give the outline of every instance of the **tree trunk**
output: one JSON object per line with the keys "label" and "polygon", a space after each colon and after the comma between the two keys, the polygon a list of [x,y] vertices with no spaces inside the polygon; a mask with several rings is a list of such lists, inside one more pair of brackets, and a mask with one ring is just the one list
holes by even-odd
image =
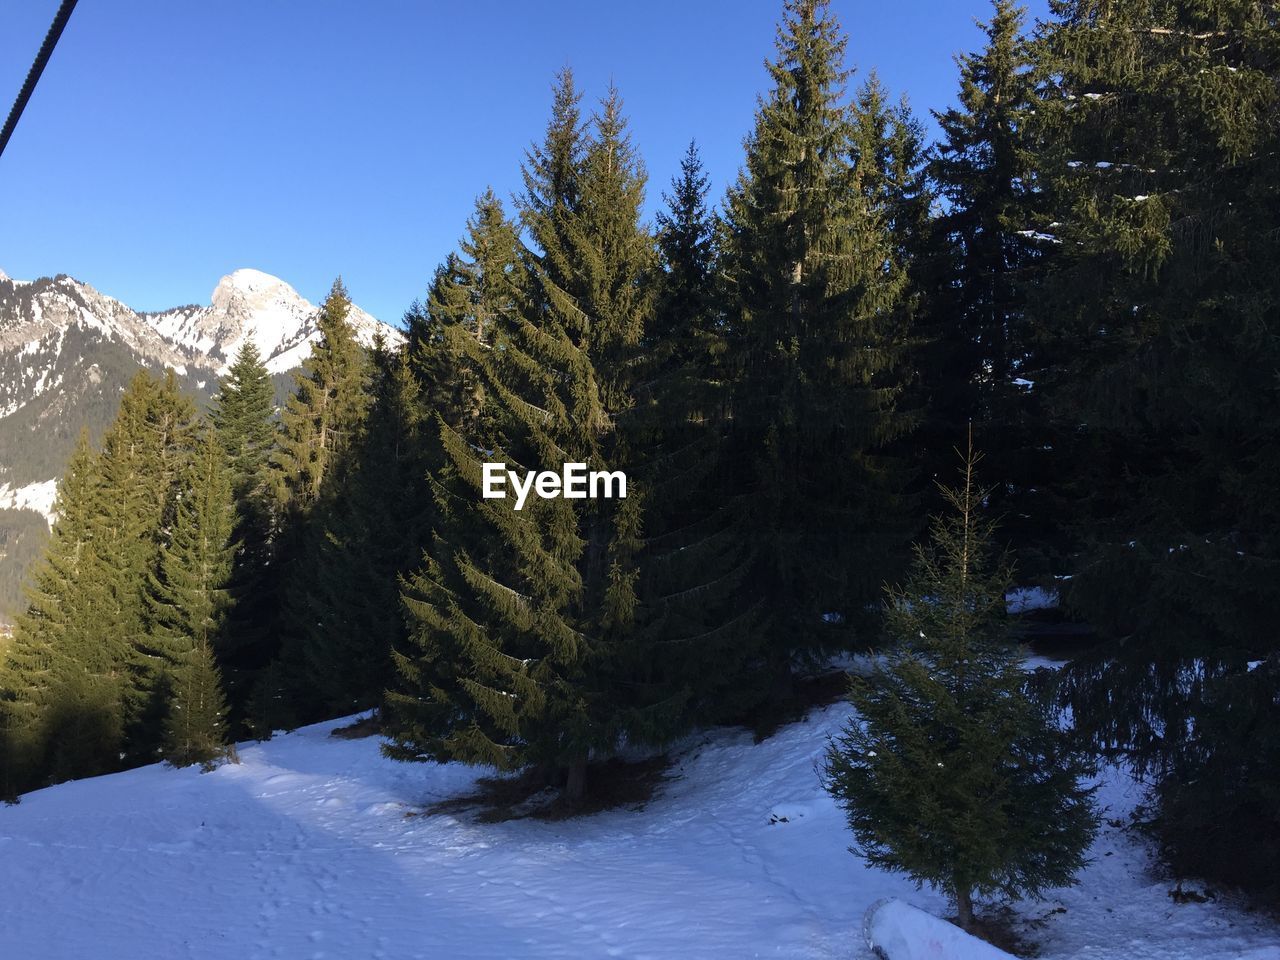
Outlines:
{"label": "tree trunk", "polygon": [[568,768],[567,777],[562,793],[562,798],[573,804],[579,804],[584,798],[586,793],[587,779],[587,762],[585,757],[573,761]]}
{"label": "tree trunk", "polygon": [[972,932],[974,925],[974,920],[971,891],[967,885],[958,881],[955,885],[955,895],[957,910],[956,922],[959,927],[967,932]]}

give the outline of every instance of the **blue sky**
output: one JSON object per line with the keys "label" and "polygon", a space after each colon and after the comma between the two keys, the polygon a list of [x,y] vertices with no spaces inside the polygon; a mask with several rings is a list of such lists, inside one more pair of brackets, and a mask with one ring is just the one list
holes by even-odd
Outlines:
{"label": "blue sky", "polygon": [[[635,139],[650,172],[649,211],[656,210],[688,140],[697,137],[718,196],[736,173],[758,93],[762,92],[781,0],[648,0],[636,2],[445,0],[219,0],[213,4],[150,0],[81,1],[0,164],[0,269],[17,278],[68,273],[141,310],[205,302],[219,277],[242,265],[277,274],[315,301],[341,273],[358,304],[393,323],[427,284],[435,265],[455,246],[475,196],[490,184],[505,198],[519,187],[519,161],[547,122],[552,74],[568,64],[591,99],[613,81],[623,94]],[[952,56],[981,42],[973,19],[989,15],[988,0],[833,0],[832,7],[850,35],[849,55],[860,77],[874,67],[895,94],[905,91],[920,114],[951,103],[957,82]],[[0,6],[0,100],[6,113],[57,7],[57,0],[25,0]],[[1029,0],[1031,15],[1044,15],[1045,0]]]}

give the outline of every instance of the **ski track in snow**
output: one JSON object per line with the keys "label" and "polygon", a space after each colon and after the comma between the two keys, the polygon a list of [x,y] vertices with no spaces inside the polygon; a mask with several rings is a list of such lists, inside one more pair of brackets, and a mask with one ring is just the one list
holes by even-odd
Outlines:
{"label": "ski track in snow", "polygon": [[[479,772],[459,766],[400,765],[379,757],[377,739],[345,740],[327,736],[340,720],[240,748],[241,763],[206,774],[159,765],[39,791],[0,811],[0,957],[118,960],[461,958],[724,958],[868,958],[860,936],[863,914],[874,901],[893,895],[941,916],[944,898],[905,879],[867,868],[846,850],[852,840],[815,771],[827,739],[849,714],[838,704],[756,746],[745,732],[719,729],[683,742],[668,781],[644,811],[617,810],[573,821],[478,824],[461,815],[409,816],[435,801],[469,792]],[[1034,934],[1048,960],[1280,960],[1280,928],[1221,903],[1173,905],[1168,883],[1149,876],[1146,850],[1125,831],[1105,826],[1079,886],[1018,908],[1025,918],[1047,918]],[[1140,792],[1119,773],[1110,774],[1098,796],[1109,818],[1125,818]]]}

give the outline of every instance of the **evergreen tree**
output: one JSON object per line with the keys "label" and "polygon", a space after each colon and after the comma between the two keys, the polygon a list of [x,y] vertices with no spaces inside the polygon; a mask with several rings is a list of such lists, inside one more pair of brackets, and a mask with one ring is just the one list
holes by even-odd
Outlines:
{"label": "evergreen tree", "polygon": [[903,589],[889,592],[888,632],[898,645],[869,678],[855,677],[849,696],[858,713],[828,749],[824,770],[828,789],[845,810],[861,855],[871,864],[935,886],[956,899],[960,927],[974,928],[974,895],[1038,896],[1046,888],[1072,884],[1097,827],[1091,790],[1079,785],[1088,769],[1044,704],[1029,697],[1018,651],[1006,638],[1005,601],[1011,571],[992,551],[993,524],[981,515],[984,493],[974,486],[975,456],[966,460],[963,488],[944,492],[955,513],[934,523],[930,545],[917,549],[912,577]]}
{"label": "evergreen tree", "polygon": [[[933,196],[925,172],[925,145],[922,127],[912,112],[905,95],[895,104],[890,104],[887,90],[873,71],[858,90],[851,108],[852,156],[858,186],[872,210],[878,213],[889,231],[894,254],[886,264],[888,270],[910,275],[923,245],[923,236],[928,227]],[[904,308],[911,306],[917,292],[914,283],[908,283],[907,295],[903,296]]]}
{"label": "evergreen tree", "polygon": [[194,405],[179,394],[173,374],[159,380],[143,370],[122,396],[119,414],[105,436],[101,455],[92,456],[84,435],[59,491],[59,518],[44,563],[36,575],[27,612],[20,617],[4,670],[6,741],[15,766],[8,789],[12,792],[50,782],[108,772],[125,763],[154,759],[161,738],[162,670],[146,643],[146,588],[171,527],[177,482],[191,452]]}
{"label": "evergreen tree", "polygon": [[[582,796],[589,757],[613,752],[626,732],[659,730],[664,706],[616,685],[635,620],[640,499],[630,489],[625,501],[536,499],[516,513],[510,501],[480,498],[481,461],[503,461],[514,467],[557,470],[568,461],[596,468],[625,469],[629,453],[615,420],[631,405],[638,349],[650,303],[646,279],[653,266],[652,243],[638,223],[644,177],[626,131],[616,93],[604,100],[591,137],[584,137],[577,92],[567,71],[557,82],[552,118],[542,145],[531,150],[525,170],[524,224],[537,251],[512,248],[508,260],[523,266],[484,272],[480,289],[493,292],[481,309],[494,322],[485,341],[461,323],[444,331],[482,378],[489,431],[461,433],[439,423],[447,464],[433,477],[440,520],[427,566],[411,583],[412,646],[398,661],[408,689],[391,700],[397,717],[389,753],[402,759],[451,758],[512,769],[531,764],[561,774],[567,796]],[[495,203],[483,202],[471,224],[470,246],[484,250],[493,239],[514,236]]]}
{"label": "evergreen tree", "polygon": [[841,65],[846,39],[824,2],[789,0],[769,70],[775,86],[760,102],[743,172],[728,198],[725,253],[727,323],[734,341],[737,388],[733,402],[733,442],[738,473],[748,478],[746,537],[758,556],[755,571],[746,583],[747,596],[763,599],[768,613],[767,672],[788,687],[793,655],[849,644],[851,628],[865,621],[875,605],[880,577],[904,557],[910,530],[899,495],[906,477],[886,448],[910,428],[910,419],[897,412],[897,368],[905,346],[902,325],[906,275],[895,267],[892,226],[861,190],[853,161],[854,127],[842,91],[848,75]]}
{"label": "evergreen tree", "polygon": [[100,497],[92,518],[94,550],[102,566],[107,595],[103,607],[97,611],[95,629],[105,662],[124,677],[125,744],[123,749],[129,762],[151,762],[160,750],[163,698],[161,666],[145,647],[148,583],[172,529],[177,489],[196,444],[196,410],[191,400],[181,394],[171,371],[161,380],[141,371],[123,395],[116,420],[105,435],[99,462],[101,477]]}
{"label": "evergreen tree", "polygon": [[942,456],[972,423],[986,453],[995,507],[1006,515],[1002,531],[1025,553],[1033,544],[1043,551],[1055,537],[1046,515],[1048,504],[1034,502],[1050,485],[1052,446],[1033,386],[1040,379],[1036,328],[1028,314],[1027,298],[1057,240],[1047,223],[1031,121],[1035,110],[1035,81],[1030,54],[1021,35],[1025,11],[1011,0],[994,0],[991,18],[983,27],[987,40],[983,50],[959,57],[960,81],[957,106],[935,114],[942,133],[928,171],[946,207],[933,223],[924,325],[932,341],[923,354],[921,382],[930,412],[919,439],[933,450],[928,469],[932,475],[943,469]]}
{"label": "evergreen tree", "polygon": [[216,653],[234,686],[244,686],[247,680],[268,661],[272,651],[271,635],[275,632],[277,595],[271,563],[273,526],[270,463],[276,432],[274,417],[274,390],[270,376],[251,337],[241,347],[225,376],[221,380],[210,411],[210,420],[229,459],[233,495],[236,505],[235,539],[238,544],[233,576],[233,590],[236,596],[229,629],[222,631]]}
{"label": "evergreen tree", "polygon": [[399,597],[399,580],[420,562],[425,543],[429,501],[418,385],[402,352],[389,350],[380,336],[373,348],[372,406],[343,488],[325,510],[325,537],[318,542],[314,578],[305,585],[305,604],[313,623],[304,653],[307,682],[319,695],[327,712],[340,715],[379,705],[391,679],[392,650],[403,645],[405,628]]}
{"label": "evergreen tree", "polygon": [[643,335],[640,385],[622,425],[638,453],[633,476],[646,490],[637,626],[640,639],[625,669],[633,684],[648,686],[653,697],[668,704],[667,723],[713,722],[741,718],[754,697],[742,697],[744,674],[752,664],[753,638],[762,607],[758,601],[742,605],[740,588],[753,556],[747,548],[741,496],[736,496],[723,451],[728,401],[724,372],[725,344],[717,303],[717,216],[707,207],[708,180],[695,146],[691,143],[662,211],[657,214],[659,265],[654,313]]}
{"label": "evergreen tree", "polygon": [[657,244],[662,271],[654,316],[645,333],[645,355],[656,358],[654,365],[660,368],[686,369],[691,363],[701,371],[707,371],[710,361],[722,348],[717,328],[714,282],[718,220],[707,204],[710,182],[695,142],[691,141],[681,162],[680,172],[672,181],[670,195],[664,193],[665,209],[657,213]]}
{"label": "evergreen tree", "polygon": [[279,593],[279,668],[267,675],[284,684],[280,690],[259,692],[253,697],[260,704],[274,702],[288,708],[269,723],[269,727],[323,719],[326,699],[313,685],[307,666],[310,649],[324,642],[313,605],[315,587],[325,576],[326,539],[336,511],[340,509],[364,432],[369,402],[370,362],[347,318],[352,304],[341,279],[336,279],[317,316],[320,336],[300,371],[294,373],[295,391],[285,401],[271,467],[277,503],[278,532],[273,555]]}
{"label": "evergreen tree", "polygon": [[165,758],[176,767],[198,764],[209,771],[228,754],[226,717],[227,709],[220,677],[211,646],[207,643],[197,642],[188,647],[175,667],[172,682],[172,699],[165,725]]}
{"label": "evergreen tree", "polygon": [[105,598],[104,571],[94,551],[92,520],[99,501],[101,480],[86,430],[81,432],[76,448],[59,486],[54,508],[57,519],[44,556],[32,574],[27,611],[19,616],[0,669],[0,715],[3,739],[3,795],[9,798],[45,783],[53,771],[96,773],[114,769],[123,734],[121,679],[112,661],[99,655],[104,651],[93,626]]}
{"label": "evergreen tree", "polygon": [[164,757],[176,765],[210,764],[225,750],[226,710],[213,653],[234,600],[230,591],[236,546],[232,538],[237,517],[230,472],[221,440],[211,430],[184,474],[176,506],[171,535],[160,556],[156,572],[149,579],[148,653],[162,662],[160,687],[164,701],[165,728]]}
{"label": "evergreen tree", "polygon": [[[1209,876],[1239,876],[1232,852],[1276,835],[1269,813],[1276,777],[1236,790],[1253,763],[1235,730],[1274,724],[1274,711],[1256,688],[1275,672],[1248,679],[1249,664],[1276,655],[1280,511],[1274,480],[1280,473],[1280,335],[1269,321],[1280,294],[1280,225],[1275,186],[1280,179],[1280,14],[1272,4],[1231,0],[1143,4],[1074,0],[1056,3],[1036,50],[1046,79],[1037,117],[1062,245],[1035,305],[1046,338],[1045,400],[1074,469],[1057,483],[1059,495],[1070,499],[1080,548],[1066,600],[1113,642],[1074,670],[1066,691],[1101,748],[1122,750],[1158,782],[1197,781],[1201,804],[1166,807],[1164,825],[1195,846],[1181,850]],[[1219,697],[1232,689],[1255,690],[1224,715]],[[1259,859],[1280,857],[1275,843]]]}
{"label": "evergreen tree", "polygon": [[[232,489],[238,505],[238,525],[246,528],[251,521],[264,526],[257,514],[262,511],[267,486],[265,473],[275,438],[273,390],[269,373],[252,338],[247,338],[221,380],[210,410],[210,421],[229,459],[232,476]],[[265,539],[266,530],[258,534]]]}
{"label": "evergreen tree", "polygon": [[277,499],[287,509],[305,513],[321,499],[329,472],[343,464],[345,455],[359,439],[368,406],[369,361],[348,320],[352,302],[340,278],[335,281],[316,318],[321,337],[294,376],[295,390],[286,400],[272,458],[272,469]]}
{"label": "evergreen tree", "polygon": [[[513,309],[517,268],[515,226],[507,220],[496,196],[490,188],[477,201],[475,218],[469,225],[469,237],[462,242],[459,253],[450,255],[434,276],[426,304],[409,311],[408,355],[421,392],[420,405],[426,417],[439,417],[454,430],[466,432],[487,430],[493,426],[480,424],[485,400],[483,381],[468,359],[457,336],[464,335],[482,345],[492,345],[500,320]],[[445,333],[451,329],[454,334],[452,341]]]}

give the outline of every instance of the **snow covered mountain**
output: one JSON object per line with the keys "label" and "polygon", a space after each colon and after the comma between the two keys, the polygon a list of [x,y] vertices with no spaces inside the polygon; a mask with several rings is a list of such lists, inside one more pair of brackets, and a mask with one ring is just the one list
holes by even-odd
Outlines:
{"label": "snow covered mountain", "polygon": [[[168,343],[212,361],[221,361],[220,373],[247,339],[252,337],[272,374],[286,372],[301,364],[318,332],[315,323],[316,307],[297,293],[290,285],[271,275],[252,269],[240,269],[222,279],[212,293],[210,307],[182,307],[143,317],[147,323]],[[381,327],[390,339],[398,339],[400,334],[355,306],[348,317],[362,343],[371,344],[376,331]]]}
{"label": "snow covered mountain", "polygon": [[[96,440],[114,417],[121,391],[139,368],[174,370],[185,391],[202,400],[210,396],[220,375],[246,340],[253,339],[280,388],[288,386],[285,374],[302,363],[318,335],[315,306],[284,281],[256,270],[242,268],[219,280],[207,306],[182,306],[156,313],[139,312],[87,284],[64,275],[30,281],[13,280],[0,270],[0,624],[19,596],[17,580],[38,549],[50,516],[56,479],[61,475],[80,429],[87,426]],[[403,339],[399,332],[355,307],[349,317],[361,342],[370,344],[379,329],[393,345]]]}

